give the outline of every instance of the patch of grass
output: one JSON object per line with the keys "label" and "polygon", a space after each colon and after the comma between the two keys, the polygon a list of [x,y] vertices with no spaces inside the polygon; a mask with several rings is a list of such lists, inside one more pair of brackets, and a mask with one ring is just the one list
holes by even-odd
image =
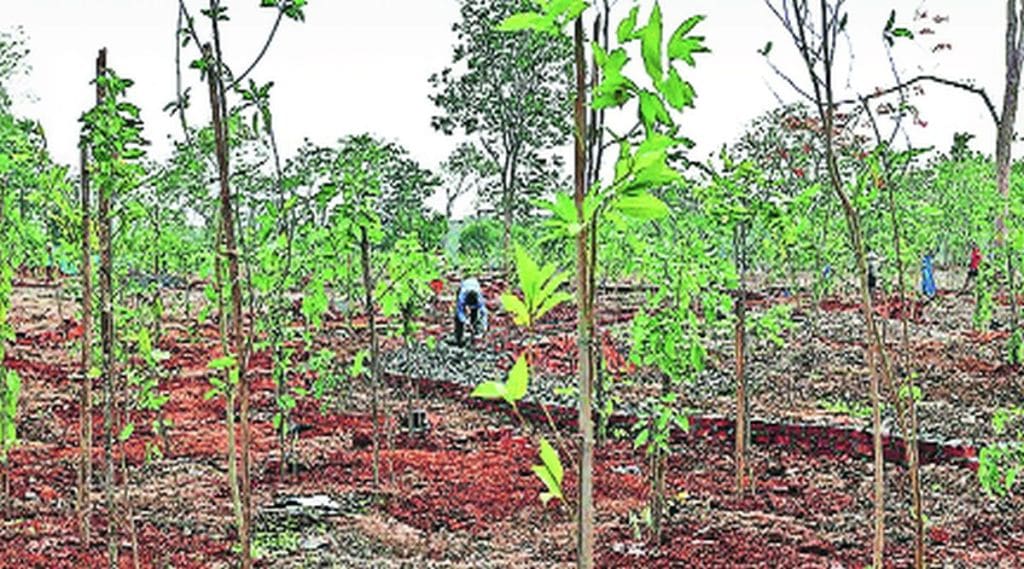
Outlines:
{"label": "patch of grass", "polygon": [[819,407],[830,413],[863,419],[871,416],[872,410],[870,406],[861,404],[857,402],[850,403],[840,400],[833,401],[825,400],[818,400]]}

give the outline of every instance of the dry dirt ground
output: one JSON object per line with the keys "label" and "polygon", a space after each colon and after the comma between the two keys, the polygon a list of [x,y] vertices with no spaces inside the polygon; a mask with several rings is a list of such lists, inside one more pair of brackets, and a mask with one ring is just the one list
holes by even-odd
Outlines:
{"label": "dry dirt ground", "polygon": [[[430,430],[414,436],[389,422],[381,441],[379,485],[374,485],[369,387],[362,381],[323,410],[318,402],[302,402],[292,419],[300,426],[292,472],[281,478],[279,448],[270,423],[275,406],[267,356],[256,355],[250,363],[253,384],[255,544],[263,567],[571,567],[574,528],[568,508],[540,504],[541,486],[531,471],[541,427],[523,428],[504,414],[466,404],[465,396],[428,397],[414,404],[426,410]],[[871,464],[865,459],[768,444],[753,449],[758,489],[750,496],[735,495],[729,437],[690,438],[673,449],[667,483],[671,498],[662,544],[652,542],[639,516],[648,495],[646,458],[623,440],[602,445],[597,456],[598,565],[610,567],[863,567],[870,559]],[[107,513],[102,506],[102,448],[95,449],[92,492],[94,536],[86,548],[78,540],[75,515],[79,377],[75,322],[58,320],[53,288],[18,287],[12,316],[19,335],[4,364],[21,372],[25,386],[19,424],[23,444],[10,455],[11,508],[0,524],[0,567],[105,567]],[[166,442],[147,427],[149,416],[134,416],[139,426],[125,448],[129,472],[127,487],[144,567],[232,567],[234,533],[225,462],[226,434],[223,400],[203,398],[209,387],[207,364],[218,352],[213,330],[207,327],[190,336],[173,327],[160,345],[172,353],[161,388],[171,396],[164,413],[174,422]],[[935,436],[985,439],[990,410],[1016,396],[1020,372],[1000,365],[999,335],[969,333],[955,299],[949,305],[927,307],[924,323],[912,329],[915,359],[922,368],[924,431]],[[806,319],[791,333],[792,348],[781,355],[762,345],[753,350],[754,411],[763,417],[810,416],[837,422],[858,421],[821,408],[824,400],[863,401],[865,376],[857,345],[857,312],[839,304],[821,313],[815,334]],[[969,466],[939,463],[923,467],[930,565],[938,567],[1024,567],[1024,511],[1020,497],[997,501],[984,496]],[[911,543],[905,471],[888,466],[888,558],[893,566],[907,566]],[[565,314],[540,332],[548,339],[548,382],[561,382],[571,371],[561,336],[571,332],[572,322]],[[706,412],[729,411],[728,382],[712,372],[689,388],[690,404]],[[506,349],[520,341],[499,315],[486,345]],[[384,391],[385,408],[397,415],[405,410],[407,390],[400,382]],[[607,324],[620,351],[632,301],[622,297],[616,310],[626,316]],[[333,337],[339,353],[352,354],[365,336],[358,331]],[[163,458],[145,462],[145,443],[167,444]],[[440,333],[447,319],[443,311],[425,325],[424,333]],[[121,566],[131,567],[130,542],[122,531]],[[566,494],[573,495],[576,478],[567,463]],[[507,353],[485,359],[507,365]]]}

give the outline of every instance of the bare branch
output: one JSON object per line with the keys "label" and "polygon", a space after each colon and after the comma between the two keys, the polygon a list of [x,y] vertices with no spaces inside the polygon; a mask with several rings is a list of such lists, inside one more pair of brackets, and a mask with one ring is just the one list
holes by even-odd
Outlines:
{"label": "bare branch", "polygon": [[261,50],[255,59],[237,79],[228,87],[228,91],[232,90],[244,80],[253,70],[266,54],[276,34],[284,16],[284,9],[280,8],[277,17],[269,34]]}
{"label": "bare branch", "polygon": [[[932,82],[966,91],[977,95],[981,97],[992,118],[994,123],[998,126],[1000,120],[995,108],[985,90],[968,84],[932,75],[921,75],[907,81],[885,89],[879,90],[872,94],[864,96],[865,99],[870,100],[885,96],[905,89],[915,84],[923,82]],[[841,105],[858,104],[859,100],[855,98],[835,102],[837,106]]]}

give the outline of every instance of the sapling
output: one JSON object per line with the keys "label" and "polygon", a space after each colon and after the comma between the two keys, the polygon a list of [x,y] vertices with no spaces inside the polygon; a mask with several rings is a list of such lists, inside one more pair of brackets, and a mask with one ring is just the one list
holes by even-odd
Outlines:
{"label": "sapling", "polygon": [[111,567],[116,566],[118,554],[117,534],[113,529],[117,514],[114,498],[114,475],[113,448],[115,424],[114,388],[118,378],[115,348],[113,237],[113,205],[117,198],[137,187],[144,172],[139,160],[144,156],[139,108],[124,100],[125,93],[134,82],[120,77],[106,66],[106,50],[101,50],[96,64],[97,105],[82,116],[83,138],[90,146],[92,159],[90,177],[95,183],[99,193],[97,222],[100,250],[99,283],[100,290],[101,368],[104,385],[104,450],[106,477],[104,482],[109,521],[108,526],[108,561]]}
{"label": "sapling", "polygon": [[1024,408],[1015,407],[1007,409],[1000,409],[993,416],[992,423],[993,429],[998,436],[1013,435],[1011,440],[987,445],[981,449],[978,459],[978,478],[984,490],[990,495],[1002,497],[1008,494],[1013,495],[1018,479],[1024,470],[1024,419]]}
{"label": "sapling", "polygon": [[[693,86],[682,78],[675,66],[678,61],[695,66],[694,54],[709,51],[702,38],[691,33],[703,18],[699,16],[689,18],[677,27],[665,44],[661,7],[656,1],[645,26],[637,27],[639,8],[635,6],[617,28],[616,38],[620,46],[610,50],[593,43],[593,63],[602,80],[588,92],[583,16],[589,6],[584,0],[538,3],[539,11],[516,14],[507,19],[500,28],[508,31],[531,30],[552,35],[555,41],[564,41],[566,27],[572,26],[575,80],[574,120],[575,132],[573,197],[560,201],[573,207],[557,207],[553,210],[564,229],[564,235],[576,242],[577,269],[576,274],[580,386],[579,421],[581,435],[579,521],[577,562],[580,568],[592,567],[594,546],[593,461],[594,434],[592,414],[592,398],[596,372],[594,343],[596,324],[594,274],[598,256],[594,234],[604,209],[616,209],[625,215],[643,219],[658,219],[668,214],[667,206],[649,192],[679,179],[680,174],[666,164],[669,156],[690,142],[680,135],[669,109],[680,111],[693,104],[695,93]],[[637,114],[644,137],[639,144],[634,144],[628,135],[618,139],[619,156],[614,169],[614,178],[610,184],[588,183],[587,109],[621,108],[634,99],[637,103]],[[639,43],[645,71],[650,79],[650,88],[640,85],[623,72],[630,56],[624,45]]]}
{"label": "sapling", "polygon": [[[501,295],[502,306],[511,314],[516,325],[525,329],[530,337],[537,321],[556,307],[572,298],[570,294],[558,290],[569,277],[563,273],[557,272],[554,263],[549,263],[541,267],[531,258],[521,246],[517,246],[515,255],[518,280],[522,297],[506,292]],[[533,356],[533,347],[529,342],[510,370],[506,382],[488,381],[480,384],[471,392],[472,397],[493,400],[502,400],[509,404],[524,430],[527,424],[519,410],[518,404],[526,395],[529,382],[529,366]],[[559,455],[546,439],[540,437],[540,451],[541,465],[533,467],[533,471],[545,485],[546,491],[539,496],[545,504],[554,498],[564,505],[565,501],[562,485],[564,474]],[[559,432],[543,402],[539,402],[563,453],[570,456],[564,447]]]}

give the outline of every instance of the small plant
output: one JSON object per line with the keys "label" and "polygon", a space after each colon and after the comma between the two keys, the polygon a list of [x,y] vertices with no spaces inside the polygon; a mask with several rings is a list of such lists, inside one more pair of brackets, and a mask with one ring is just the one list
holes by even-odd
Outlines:
{"label": "small plant", "polygon": [[[471,397],[492,400],[502,400],[509,404],[525,429],[526,425],[525,420],[519,412],[518,403],[527,393],[529,378],[529,370],[525,356],[520,355],[510,371],[506,382],[488,381],[480,384],[471,392]],[[561,502],[565,501],[562,490],[563,468],[558,454],[546,439],[542,437],[540,441],[540,448],[539,452],[542,464],[533,466],[533,471],[544,484],[547,490],[539,496],[546,505],[553,498],[557,498]]]}
{"label": "small plant", "polygon": [[1016,407],[1015,408],[999,410],[993,417],[993,428],[997,435],[1013,434],[1012,440],[985,446],[979,454],[978,478],[983,488],[989,495],[1004,496],[1012,493],[1020,475],[1024,470],[1024,408]]}
{"label": "small plant", "polygon": [[3,381],[0,385],[0,468],[2,468],[3,482],[3,498],[5,515],[9,517],[10,503],[10,485],[8,456],[9,452],[18,442],[16,425],[18,404],[22,386],[18,373],[12,370],[2,370]]}
{"label": "small plant", "polygon": [[501,302],[506,311],[512,314],[516,325],[532,331],[538,320],[557,306],[572,299],[571,294],[558,290],[568,279],[568,274],[558,271],[554,263],[550,263],[540,266],[532,259],[522,247],[517,245],[515,255],[517,276],[522,298],[507,291],[501,295]]}
{"label": "small plant", "polygon": [[855,418],[863,419],[870,418],[872,413],[871,407],[857,402],[849,403],[842,400],[823,400],[818,403],[822,409],[832,414],[843,415]]}

